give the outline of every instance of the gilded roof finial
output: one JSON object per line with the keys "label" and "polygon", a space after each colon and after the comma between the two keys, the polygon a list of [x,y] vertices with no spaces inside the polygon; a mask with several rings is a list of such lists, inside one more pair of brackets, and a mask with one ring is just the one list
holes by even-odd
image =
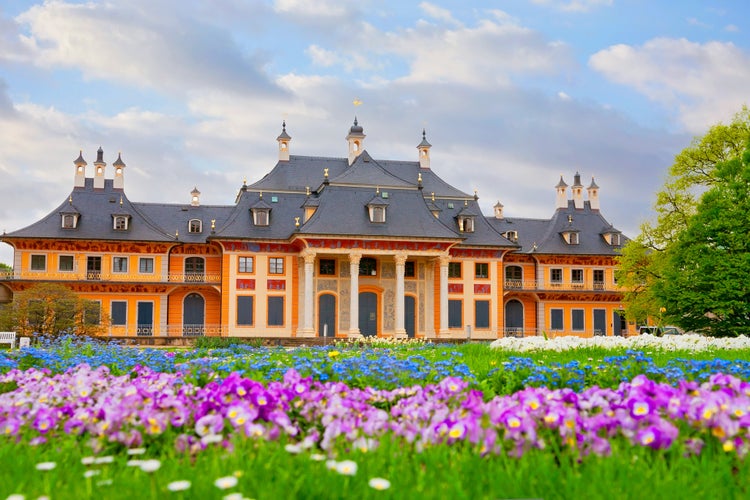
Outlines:
{"label": "gilded roof finial", "polygon": [[324,177],[327,179],[329,175],[329,168],[324,168]]}

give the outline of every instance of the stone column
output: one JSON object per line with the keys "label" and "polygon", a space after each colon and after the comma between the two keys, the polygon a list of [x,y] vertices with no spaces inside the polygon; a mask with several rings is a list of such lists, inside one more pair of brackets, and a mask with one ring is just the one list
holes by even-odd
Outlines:
{"label": "stone column", "polygon": [[400,252],[395,255],[396,271],[395,311],[395,336],[400,337],[405,337],[406,333],[404,317],[405,307],[404,279],[405,271],[405,264],[407,257],[407,253]]}
{"label": "stone column", "polygon": [[359,266],[362,255],[358,252],[353,252],[349,254],[350,268],[350,321],[349,336],[356,337],[360,337],[361,335],[359,328],[359,310],[358,312],[359,290],[358,280],[359,272]]}
{"label": "stone column", "polygon": [[304,261],[304,313],[301,332],[302,336],[314,336],[315,332],[313,325],[314,293],[313,273],[316,256],[315,250],[306,249],[302,254]]}
{"label": "stone column", "polygon": [[448,321],[449,316],[448,313],[448,270],[450,259],[450,254],[444,254],[439,257],[440,269],[440,282],[439,286],[440,296],[440,326],[439,333],[440,335],[449,334]]}

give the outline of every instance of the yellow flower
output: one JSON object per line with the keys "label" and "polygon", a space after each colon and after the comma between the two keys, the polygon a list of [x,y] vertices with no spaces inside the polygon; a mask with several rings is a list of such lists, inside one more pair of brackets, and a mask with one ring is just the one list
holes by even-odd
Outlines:
{"label": "yellow flower", "polygon": [[333,359],[340,355],[340,352],[335,350],[328,353],[329,358]]}

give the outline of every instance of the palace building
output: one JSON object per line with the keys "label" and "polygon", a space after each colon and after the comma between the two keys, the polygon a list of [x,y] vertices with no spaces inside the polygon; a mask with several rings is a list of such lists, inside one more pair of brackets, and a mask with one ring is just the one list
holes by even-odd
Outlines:
{"label": "palace building", "polygon": [[599,189],[593,179],[585,189],[577,172],[570,187],[561,177],[555,188],[555,208],[550,219],[508,218],[498,201],[489,217],[480,211],[477,194],[469,194],[443,181],[431,166],[431,147],[423,130],[414,160],[383,160],[372,157],[364,147],[365,133],[356,119],[346,135],[347,157],[318,157],[291,154],[291,139],[284,122],[278,141],[278,162],[260,181],[242,185],[232,205],[203,205],[196,187],[188,203],[163,204],[131,201],[125,192],[126,164],[118,154],[109,179],[103,150],[99,147],[91,178],[82,152],[73,163],[73,188],[63,202],[40,221],[0,237],[14,248],[13,273],[0,277],[0,296],[11,301],[13,294],[41,282],[63,283],[80,295],[100,303],[109,336],[228,336],[235,337],[386,336],[491,339],[512,335],[623,335],[635,327],[620,317],[622,295],[614,279],[615,258],[626,239],[600,212]]}

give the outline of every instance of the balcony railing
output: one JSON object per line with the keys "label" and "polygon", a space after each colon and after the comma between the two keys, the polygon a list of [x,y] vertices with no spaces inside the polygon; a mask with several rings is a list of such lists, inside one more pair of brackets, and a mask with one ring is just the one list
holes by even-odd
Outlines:
{"label": "balcony railing", "polygon": [[185,324],[167,325],[139,324],[134,326],[124,326],[116,325],[109,327],[108,331],[105,335],[121,337],[191,337],[218,336],[227,335],[229,331],[228,325],[204,324]]}
{"label": "balcony railing", "polygon": [[542,280],[506,280],[504,282],[504,289],[506,292],[519,291],[588,291],[592,290],[597,291],[617,291],[619,287],[615,284],[611,284],[604,282],[578,282],[580,281],[554,282]]}
{"label": "balcony railing", "polygon": [[117,282],[152,283],[170,283],[213,284],[221,282],[221,273],[171,273],[167,274],[141,273],[118,273],[95,271],[86,271],[82,272],[72,271],[23,271],[19,272],[0,272],[0,281],[21,280],[56,281],[94,281]]}

